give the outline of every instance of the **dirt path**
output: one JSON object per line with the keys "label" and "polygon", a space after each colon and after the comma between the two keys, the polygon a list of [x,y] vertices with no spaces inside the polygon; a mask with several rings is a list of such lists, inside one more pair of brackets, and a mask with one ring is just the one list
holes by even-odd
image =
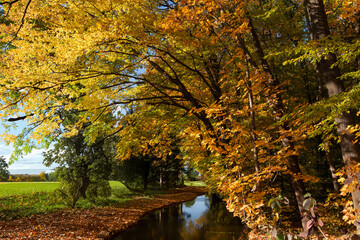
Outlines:
{"label": "dirt path", "polygon": [[206,193],[205,188],[197,187],[185,187],[177,189],[165,194],[157,195],[153,198],[139,198],[129,201],[118,207],[102,207],[91,209],[68,209],[44,215],[37,215],[32,217],[12,220],[10,221],[0,221],[0,239],[108,239],[116,233],[125,230],[140,220],[143,215],[158,209],[175,204],[191,200],[197,196]]}

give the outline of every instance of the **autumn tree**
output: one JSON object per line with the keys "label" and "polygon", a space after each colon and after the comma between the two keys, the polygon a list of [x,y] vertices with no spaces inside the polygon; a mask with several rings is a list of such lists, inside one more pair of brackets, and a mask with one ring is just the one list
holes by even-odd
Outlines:
{"label": "autumn tree", "polygon": [[[350,4],[332,1],[335,7],[326,12],[321,0],[307,0],[304,4],[298,1],[222,1],[218,0],[180,1],[115,0],[111,1],[78,1],[66,2],[55,0],[42,2],[31,2],[27,9],[27,16],[15,40],[12,25],[4,26],[4,40],[12,41],[13,48],[7,50],[2,56],[0,95],[2,107],[1,117],[6,121],[24,120],[29,126],[20,136],[3,135],[9,141],[13,141],[18,154],[38,144],[48,145],[51,140],[62,134],[67,140],[76,137],[80,128],[86,132],[88,146],[96,144],[100,136],[116,136],[120,139],[117,148],[117,159],[139,158],[151,154],[166,163],[173,154],[192,163],[202,175],[211,190],[219,192],[226,199],[228,208],[255,230],[273,227],[281,222],[268,204],[271,199],[279,199],[280,193],[290,200],[290,210],[298,216],[305,234],[315,224],[304,205],[306,193],[312,186],[305,188],[305,182],[315,182],[324,177],[314,167],[317,160],[310,154],[321,147],[329,153],[336,152],[333,123],[337,121],[341,147],[345,163],[349,149],[356,162],[356,145],[359,127],[349,118],[358,108],[358,69],[356,65],[358,41],[351,34],[356,32],[357,15],[352,14]],[[23,11],[22,5],[14,5],[7,18],[16,20]],[[81,114],[70,123],[59,113],[72,110]],[[136,114],[127,117],[122,109],[127,103],[137,107]],[[348,188],[356,185],[356,181],[351,181],[351,174],[356,172],[355,164],[350,171],[347,190],[356,194],[357,190]],[[324,80],[329,93],[327,97],[323,90],[324,84],[318,79]],[[327,182],[334,181],[329,172]],[[175,140],[179,146],[173,149]],[[319,167],[326,165],[324,160]]]}
{"label": "autumn tree", "polygon": [[41,180],[42,181],[46,181],[47,179],[45,171],[42,171],[39,175],[39,176]]}
{"label": "autumn tree", "polygon": [[[248,150],[254,149],[254,137],[250,147],[245,135],[252,136],[255,130],[247,120],[250,112],[254,113],[254,109],[259,110],[259,123],[264,122],[264,129],[257,129],[259,138],[265,143],[271,141],[273,145],[264,145],[261,154],[264,163],[272,159],[281,167],[274,171],[287,171],[286,163],[282,161],[283,154],[266,156],[266,149],[274,148],[276,152],[285,154],[293,175],[300,173],[287,128],[283,126],[283,138],[272,137],[275,118],[279,123],[283,116],[276,78],[272,77],[254,28],[249,33],[263,68],[256,68],[255,63],[258,59],[248,58],[249,63],[255,68],[252,72],[252,94],[257,94],[257,104],[250,110],[247,96],[250,92],[249,83],[242,84],[247,67],[241,60],[245,54],[250,55],[246,47],[234,47],[243,43],[242,35],[248,32],[245,24],[250,20],[241,9],[244,5],[237,2],[227,4],[223,9],[206,5],[174,2],[167,6],[157,3],[119,1],[116,10],[122,12],[122,16],[116,15],[116,21],[112,20],[114,5],[110,3],[95,7],[92,2],[75,5],[49,5],[49,11],[60,17],[54,21],[37,25],[32,22],[28,23],[31,37],[22,36],[16,43],[18,48],[11,51],[11,57],[16,56],[26,60],[21,63],[38,72],[12,74],[12,78],[17,79],[16,84],[4,85],[4,92],[8,92],[9,96],[16,92],[23,91],[13,97],[4,96],[5,106],[18,106],[4,115],[19,111],[20,116],[36,126],[31,137],[36,137],[52,135],[53,129],[58,128],[62,121],[55,113],[60,106],[86,112],[76,125],[81,126],[85,120],[93,122],[93,130],[99,123],[98,116],[115,111],[117,104],[144,101],[151,105],[167,105],[178,110],[178,116],[190,114],[192,123],[184,130],[184,134],[192,132],[191,136],[201,141],[197,149],[201,151],[194,159],[205,171],[209,179],[215,183],[214,188],[220,187],[218,183],[223,182],[222,189],[234,189],[223,192],[233,198],[239,193],[251,191],[252,182],[258,183],[262,175],[264,183],[270,181],[272,170],[265,168],[263,174],[254,168],[255,159],[248,163],[242,159],[253,159]],[[254,202],[251,198],[255,199],[257,211],[261,210],[263,196],[276,193],[275,188],[261,194],[259,190],[244,203]],[[24,49],[31,44],[33,49],[43,48],[45,42],[50,43],[46,51],[33,51],[30,58],[23,58]],[[305,191],[300,179],[294,181],[298,186],[297,202],[300,209]],[[137,19],[141,25],[132,22],[129,13],[144,9]],[[33,101],[28,101],[34,97],[38,99],[47,99],[46,103],[36,107]],[[19,66],[9,64],[3,71],[15,71]],[[100,27],[106,39],[99,42],[98,32]],[[262,91],[263,85],[272,87],[269,95]],[[283,139],[285,151],[280,151],[278,139]],[[42,61],[37,68],[33,68],[33,58]],[[68,102],[66,98],[58,97],[65,94],[76,101]],[[137,68],[146,68],[145,74],[136,73]],[[80,18],[83,24],[82,28],[74,25]],[[269,101],[274,113],[264,107]],[[40,109],[42,115],[34,114],[32,109]],[[229,188],[228,182],[235,185],[239,183],[239,187]],[[234,21],[221,22],[228,17]],[[241,38],[235,46],[233,39]],[[39,15],[34,18],[44,19],[44,15]],[[93,131],[92,140],[95,140],[96,131]],[[69,57],[62,53],[66,49]],[[238,21],[234,16],[242,16]],[[81,40],[74,44],[73,39]],[[230,11],[224,15],[224,9]],[[250,177],[243,178],[243,173]],[[97,25],[92,24],[96,18]],[[34,37],[40,40],[33,42]],[[51,63],[46,61],[50,57]]]}
{"label": "autumn tree", "polygon": [[[315,68],[320,81],[319,88],[321,89],[323,83],[327,91],[327,95],[331,100],[333,105],[329,109],[329,105],[323,102],[319,104],[327,115],[326,121],[334,121],[336,124],[336,129],[340,144],[342,157],[348,177],[347,185],[345,192],[351,191],[355,212],[358,212],[359,206],[359,188],[357,184],[357,178],[353,176],[358,172],[357,168],[360,151],[360,146],[356,138],[355,130],[358,122],[355,116],[357,109],[357,100],[348,104],[349,99],[352,99],[352,90],[346,92],[346,87],[356,88],[352,79],[356,78],[356,73],[348,65],[356,66],[356,54],[353,49],[358,45],[358,42],[353,40],[356,35],[356,27],[357,19],[356,15],[351,15],[351,20],[346,18],[349,13],[349,6],[346,4],[342,5],[338,3],[332,3],[341,6],[337,16],[332,16],[326,12],[324,1],[314,1],[310,0],[304,2],[306,20],[309,28],[309,36],[312,41],[307,43],[306,47],[298,47],[297,51],[305,53],[295,60],[298,62],[304,59],[308,59],[315,63]],[[357,233],[359,234],[358,216],[353,221],[357,228]],[[344,29],[344,23],[349,20],[355,22]],[[327,143],[322,146],[327,151],[329,151]],[[329,162],[331,165],[331,156],[327,152]],[[355,4],[352,8],[357,9],[358,2],[353,4]],[[346,32],[342,39],[342,30]],[[341,72],[340,67],[344,68],[344,73]],[[332,26],[334,33],[329,32]],[[340,47],[345,40],[345,46]],[[339,60],[337,54],[342,54]],[[329,4],[329,8],[334,7]],[[350,64],[345,66],[345,62]],[[334,188],[338,188],[335,183]],[[338,96],[343,93],[342,97]]]}
{"label": "autumn tree", "polygon": [[118,160],[116,164],[118,169],[114,171],[117,176],[117,178],[130,188],[139,184],[143,186],[143,190],[147,189],[148,185],[152,187],[169,188],[182,185],[182,179],[184,164],[181,154],[181,140],[177,134],[181,127],[181,121],[177,120],[173,118],[176,114],[170,112],[168,107],[150,106],[145,106],[139,103],[131,114],[127,114],[122,120],[124,122],[122,130],[117,143],[117,156]]}
{"label": "autumn tree", "polygon": [[149,182],[151,181],[149,177],[151,169],[151,165],[153,160],[147,156],[140,156],[136,157],[131,157],[127,159],[117,162],[113,165],[112,172],[112,177],[113,179],[121,182],[127,188],[131,191],[136,192],[142,192],[142,193],[148,189]]}

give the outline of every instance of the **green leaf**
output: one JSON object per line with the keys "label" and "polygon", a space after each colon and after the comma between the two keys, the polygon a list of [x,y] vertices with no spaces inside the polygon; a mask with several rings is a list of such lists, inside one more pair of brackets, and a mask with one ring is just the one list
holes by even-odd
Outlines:
{"label": "green leaf", "polygon": [[276,240],[285,240],[285,236],[281,233],[279,233],[276,238]]}
{"label": "green leaf", "polygon": [[269,206],[272,208],[273,208],[272,205],[275,200],[274,198],[273,198],[269,200],[268,205]]}
{"label": "green leaf", "polygon": [[304,198],[312,197],[311,196],[311,194],[310,193],[306,193],[304,196]]}

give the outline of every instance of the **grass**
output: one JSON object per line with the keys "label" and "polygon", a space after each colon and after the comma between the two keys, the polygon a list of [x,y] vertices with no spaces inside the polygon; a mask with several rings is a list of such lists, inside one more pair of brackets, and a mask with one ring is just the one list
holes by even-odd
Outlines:
{"label": "grass", "polygon": [[5,219],[11,219],[13,218],[30,216],[34,214],[38,214],[55,211],[59,209],[67,207],[64,203],[58,202],[55,195],[51,192],[35,192],[35,193],[20,195],[13,195],[5,197],[0,198],[0,218]]}
{"label": "grass", "polygon": [[185,181],[185,185],[188,186],[200,186],[204,187],[206,186],[205,182],[201,181]]}
{"label": "grass", "polygon": [[[36,214],[41,214],[55,211],[69,207],[64,201],[60,200],[55,193],[55,190],[60,186],[60,182],[10,182],[8,183],[0,183],[0,219],[10,219],[30,216]],[[77,207],[82,208],[91,208],[97,206],[118,205],[133,198],[134,194],[127,189],[124,185],[116,181],[110,181],[110,185],[112,189],[112,195],[108,198],[100,198],[95,202],[91,202],[87,199],[80,199],[77,204]]]}
{"label": "grass", "polygon": [[[0,183],[0,219],[11,219],[21,217],[25,217],[37,214],[52,212],[69,207],[69,205],[55,194],[55,190],[60,186],[60,182],[7,182],[3,183]],[[110,181],[110,186],[112,190],[112,195],[108,198],[99,198],[94,202],[92,202],[88,199],[80,199],[77,203],[76,207],[83,208],[90,208],[98,206],[117,206],[139,195],[133,193],[127,189],[124,185],[117,181]],[[188,186],[205,186],[205,183],[201,181],[188,181],[184,183]],[[155,193],[159,193],[164,190],[158,190],[156,191],[147,191],[145,195],[150,196]]]}
{"label": "grass", "polygon": [[[59,188],[60,184],[59,182],[0,182],[0,198],[3,197],[14,195],[32,194],[42,192],[52,192]],[[122,194],[131,194],[131,192],[121,183],[117,181],[109,181],[110,185],[113,191],[117,193],[117,195]]]}
{"label": "grass", "polygon": [[16,195],[31,194],[38,192],[52,192],[60,186],[60,182],[3,182],[1,183],[0,184],[0,197],[4,197],[12,195]]}
{"label": "grass", "polygon": [[128,195],[132,195],[133,193],[124,186],[121,182],[117,181],[109,181],[111,189],[112,189],[112,194],[115,195],[119,196]]}

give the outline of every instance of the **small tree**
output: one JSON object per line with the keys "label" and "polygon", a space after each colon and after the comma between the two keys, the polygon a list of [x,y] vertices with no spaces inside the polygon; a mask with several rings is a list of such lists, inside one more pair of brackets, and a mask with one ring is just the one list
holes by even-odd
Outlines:
{"label": "small tree", "polygon": [[10,174],[8,170],[6,169],[8,169],[8,165],[6,161],[4,156],[0,156],[0,181],[7,181],[9,178]]}
{"label": "small tree", "polygon": [[104,141],[92,144],[87,144],[82,130],[77,135],[67,138],[63,137],[59,139],[52,149],[44,153],[44,164],[49,166],[53,163],[57,163],[60,165],[56,170],[56,174],[61,182],[61,196],[70,201],[69,204],[74,207],[79,198],[88,198],[92,200],[99,196],[108,197],[112,193],[108,181],[111,170],[111,166],[109,158],[106,155],[103,148],[104,146]]}
{"label": "small tree", "polygon": [[46,181],[47,180],[45,171],[42,171],[39,175],[41,181]]}
{"label": "small tree", "polygon": [[52,172],[48,174],[48,181],[57,181],[58,179],[57,174],[56,176],[56,172]]}

